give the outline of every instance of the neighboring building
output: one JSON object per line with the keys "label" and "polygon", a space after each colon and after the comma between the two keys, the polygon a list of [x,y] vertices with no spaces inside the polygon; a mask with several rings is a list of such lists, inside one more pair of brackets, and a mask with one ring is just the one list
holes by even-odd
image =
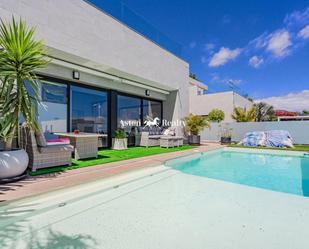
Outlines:
{"label": "neighboring building", "polygon": [[36,26],[36,36],[45,41],[52,62],[44,69],[37,72],[42,78],[44,83],[41,93],[46,109],[40,107],[39,118],[46,136],[51,136],[53,132],[59,132],[72,131],[76,129],[86,132],[105,133],[108,137],[106,145],[110,145],[112,132],[120,125],[120,121],[124,120],[141,125],[147,116],[163,118],[171,121],[182,118],[189,113],[189,99],[188,88],[189,64],[114,18],[83,0],[52,1],[48,0],[1,0],[0,5],[0,17],[10,22],[13,14],[16,18],[21,17],[30,26]]}
{"label": "neighboring building", "polygon": [[197,96],[204,95],[208,89],[208,86],[202,83],[196,79],[189,77],[189,87],[190,105],[194,103],[194,102],[190,101],[195,97],[193,96]]}
{"label": "neighboring building", "polygon": [[278,121],[309,121],[309,116],[278,116]]}
{"label": "neighboring building", "polygon": [[189,83],[189,111],[194,114],[199,115],[207,116],[210,111],[216,108],[221,110],[225,113],[225,117],[224,122],[235,122],[231,117],[232,114],[235,107],[239,107],[249,109],[253,106],[253,102],[235,92],[231,91],[222,92],[214,93],[207,93],[208,87],[204,84],[196,80],[191,79]]}
{"label": "neighboring building", "polygon": [[291,117],[296,116],[299,114],[296,112],[292,112],[284,110],[275,110],[275,115],[278,117],[284,117],[289,116]]}

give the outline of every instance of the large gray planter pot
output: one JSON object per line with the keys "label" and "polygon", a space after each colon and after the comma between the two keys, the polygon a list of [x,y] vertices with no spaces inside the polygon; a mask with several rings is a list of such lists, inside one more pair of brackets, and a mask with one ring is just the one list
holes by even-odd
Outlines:
{"label": "large gray planter pot", "polygon": [[231,137],[221,137],[221,144],[231,144]]}
{"label": "large gray planter pot", "polygon": [[118,138],[113,138],[112,141],[112,149],[117,150],[126,150],[127,148],[127,138],[120,139]]}
{"label": "large gray planter pot", "polygon": [[200,136],[198,135],[189,135],[188,138],[188,143],[191,145],[200,145]]}
{"label": "large gray planter pot", "polygon": [[19,149],[21,150],[4,151],[0,151],[0,179],[2,179],[13,178],[21,175],[26,171],[29,161],[28,155],[25,150]]}

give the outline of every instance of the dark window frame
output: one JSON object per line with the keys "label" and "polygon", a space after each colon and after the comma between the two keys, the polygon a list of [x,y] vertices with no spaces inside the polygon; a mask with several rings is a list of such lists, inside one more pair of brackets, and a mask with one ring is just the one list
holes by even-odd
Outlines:
{"label": "dark window frame", "polygon": [[[75,82],[71,80],[68,80],[52,76],[41,74],[37,74],[39,80],[43,82],[45,81],[53,83],[63,84],[67,86],[67,131],[71,130],[71,90],[71,86],[75,86],[90,89],[108,93],[107,94],[107,99],[108,103],[107,114],[108,120],[107,124],[108,146],[109,148],[111,145],[111,140],[113,131],[113,127],[117,121],[118,115],[117,110],[118,110],[117,106],[118,104],[117,99],[118,95],[126,96],[135,98],[140,99],[141,112],[140,115],[141,125],[145,124],[144,123],[143,112],[143,100],[148,100],[160,103],[161,107],[161,112],[160,123],[163,119],[163,101],[146,96],[136,95],[115,90],[102,87],[93,86],[87,85],[82,82]],[[116,103],[113,104],[116,106],[111,106],[112,102],[112,96],[116,97]],[[115,120],[112,120],[112,116]],[[112,113],[116,111],[116,113]]]}
{"label": "dark window frame", "polygon": [[[141,124],[142,125],[144,124],[143,111],[143,100],[148,100],[160,103],[161,107],[161,113],[160,122],[162,122],[163,116],[163,101],[161,100],[156,99],[146,96],[141,96],[128,93],[120,92],[121,91],[116,91],[117,95],[118,97],[118,95],[131,97],[140,99],[141,112],[140,116]],[[118,118],[118,113],[116,115]]]}

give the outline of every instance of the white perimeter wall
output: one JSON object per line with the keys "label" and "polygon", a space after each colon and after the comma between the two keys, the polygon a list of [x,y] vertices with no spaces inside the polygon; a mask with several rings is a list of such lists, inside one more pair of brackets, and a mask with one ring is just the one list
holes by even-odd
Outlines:
{"label": "white perimeter wall", "polygon": [[[240,141],[244,136],[248,132],[256,131],[275,130],[285,130],[289,131],[293,139],[294,143],[299,144],[309,144],[309,121],[282,121],[278,122],[259,122],[237,123],[238,122],[230,123],[222,123],[221,126],[226,127],[232,128],[232,141]],[[211,123],[211,129],[206,128],[201,135],[201,140],[220,141],[220,124],[216,123]]]}
{"label": "white perimeter wall", "polygon": [[197,95],[197,91],[195,86],[191,86],[189,90],[189,103],[190,113],[198,115],[208,115],[209,112],[216,108],[221,110],[224,112],[225,116],[224,122],[235,122],[231,117],[232,113],[233,113],[234,107],[239,107],[249,109],[252,107],[253,103],[247,99],[231,91],[208,94],[202,95]]}

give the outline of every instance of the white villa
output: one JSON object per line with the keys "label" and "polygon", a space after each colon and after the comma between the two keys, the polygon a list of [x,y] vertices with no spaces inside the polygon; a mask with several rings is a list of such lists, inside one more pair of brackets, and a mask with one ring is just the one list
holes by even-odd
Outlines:
{"label": "white villa", "polygon": [[207,93],[208,87],[204,84],[194,79],[190,78],[189,83],[189,112],[198,115],[207,116],[209,112],[216,108],[221,110],[225,113],[225,117],[224,122],[236,122],[231,117],[232,114],[235,107],[240,107],[246,109],[250,109],[254,103],[250,100],[233,91],[228,91],[213,93]]}

